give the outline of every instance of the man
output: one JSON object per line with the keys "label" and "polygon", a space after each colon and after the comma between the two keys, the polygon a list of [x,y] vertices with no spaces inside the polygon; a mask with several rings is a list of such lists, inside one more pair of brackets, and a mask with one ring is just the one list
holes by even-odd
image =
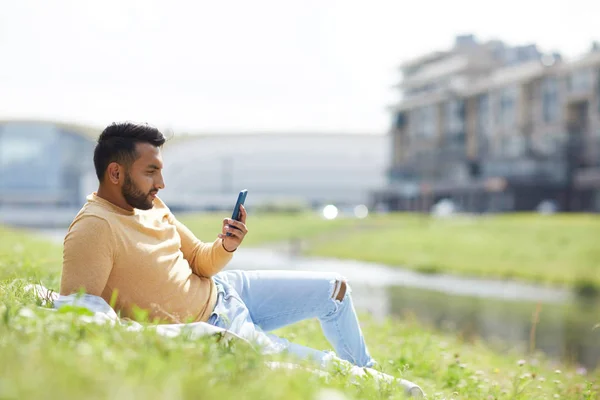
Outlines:
{"label": "man", "polygon": [[[201,321],[227,329],[262,346],[266,352],[288,351],[301,357],[316,360],[325,365],[333,359],[334,355],[295,344],[266,332],[309,318],[318,318],[324,333],[340,358],[360,367],[372,367],[375,363],[367,349],[350,296],[350,289],[343,277],[329,273],[278,271],[222,271],[248,233],[245,208],[241,207],[241,222],[224,218],[221,231],[212,243],[203,243],[174,216],[157,195],[165,186],[162,174],[163,164],[161,149],[165,139],[160,131],[150,126],[126,123],[108,125],[98,139],[94,154],[94,163],[99,183],[99,189],[88,196],[87,201],[73,221],[65,238],[60,294],[67,295],[81,291],[101,297],[115,308],[124,317],[135,319],[142,317],[172,323]],[[398,380],[408,392],[422,393],[420,389],[410,382]]]}

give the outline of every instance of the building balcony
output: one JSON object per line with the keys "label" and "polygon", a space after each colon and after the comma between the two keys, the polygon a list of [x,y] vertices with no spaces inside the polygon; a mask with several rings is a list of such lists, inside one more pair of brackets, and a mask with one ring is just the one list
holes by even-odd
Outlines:
{"label": "building balcony", "polygon": [[555,140],[551,149],[540,150],[533,141],[526,137],[516,146],[506,143],[493,152],[488,141],[483,138],[479,140],[478,160],[470,160],[467,156],[464,138],[457,136],[445,136],[443,148],[433,146],[427,150],[404,149],[401,161],[388,170],[389,181],[442,182],[450,182],[453,180],[470,179],[504,178],[517,182],[545,182],[555,184],[562,184],[584,169],[600,168],[600,139],[572,135],[560,140]]}
{"label": "building balcony", "polygon": [[568,173],[568,168],[566,163],[562,160],[538,160],[531,158],[524,158],[520,159],[498,159],[484,160],[481,164],[482,178],[493,178],[500,177],[512,181],[520,182],[543,183],[554,183],[559,184],[566,181]]}
{"label": "building balcony", "polygon": [[388,177],[390,181],[440,181],[457,179],[457,174],[462,175],[457,170],[465,169],[469,166],[464,145],[449,144],[441,148],[424,151],[415,152],[404,157],[403,161],[396,164],[388,170]]}

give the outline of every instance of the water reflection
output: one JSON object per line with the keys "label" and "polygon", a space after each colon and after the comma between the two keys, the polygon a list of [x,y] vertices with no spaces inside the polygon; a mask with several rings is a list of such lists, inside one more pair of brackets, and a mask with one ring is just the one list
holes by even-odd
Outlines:
{"label": "water reflection", "polygon": [[562,304],[550,304],[541,302],[521,301],[510,301],[499,299],[488,299],[480,297],[448,295],[434,291],[401,287],[387,287],[390,314],[398,316],[414,315],[418,320],[437,329],[457,333],[466,339],[482,338],[501,350],[518,347],[525,351],[529,350],[531,344],[532,324],[539,305],[538,322],[533,335],[533,343],[536,350],[540,350],[552,357],[565,361],[581,364],[588,369],[596,368],[600,359],[600,329],[593,330],[600,319],[600,303],[596,300],[575,300]]}

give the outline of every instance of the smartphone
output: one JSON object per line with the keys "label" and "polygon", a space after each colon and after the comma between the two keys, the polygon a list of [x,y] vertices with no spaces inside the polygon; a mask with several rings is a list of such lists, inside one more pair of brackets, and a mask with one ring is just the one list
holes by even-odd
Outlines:
{"label": "smartphone", "polygon": [[[234,220],[240,221],[241,218],[240,213],[240,205],[244,205],[247,194],[247,189],[244,189],[239,192],[238,196],[231,218]],[[228,231],[226,234],[227,236],[231,236],[231,235]]]}

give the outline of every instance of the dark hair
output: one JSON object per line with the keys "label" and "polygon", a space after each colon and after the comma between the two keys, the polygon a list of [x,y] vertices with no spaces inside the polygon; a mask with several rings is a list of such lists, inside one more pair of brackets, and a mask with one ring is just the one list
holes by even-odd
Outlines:
{"label": "dark hair", "polygon": [[145,124],[138,124],[127,122],[122,123],[113,123],[104,129],[97,140],[97,144],[94,151],[94,164],[97,177],[101,182],[107,168],[110,163],[115,162],[127,166],[131,165],[137,158],[135,147],[136,143],[148,143],[160,148],[166,141],[165,137],[158,129]]}

